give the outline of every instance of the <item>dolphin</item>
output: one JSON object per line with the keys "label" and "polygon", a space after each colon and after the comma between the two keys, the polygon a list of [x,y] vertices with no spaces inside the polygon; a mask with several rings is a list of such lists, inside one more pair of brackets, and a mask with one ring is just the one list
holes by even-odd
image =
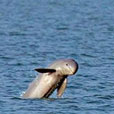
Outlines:
{"label": "dolphin", "polygon": [[55,89],[57,89],[57,97],[61,97],[65,90],[67,83],[67,77],[71,75],[73,75],[77,72],[78,68],[78,64],[75,60],[71,59],[61,59],[63,60],[59,59],[61,60],[57,60],[50,65],[48,66],[50,67],[44,68],[40,68],[34,69],[38,72],[41,73],[39,77],[38,75],[29,86],[28,88],[22,96],[22,98],[26,99],[33,98],[47,98],[52,94]]}

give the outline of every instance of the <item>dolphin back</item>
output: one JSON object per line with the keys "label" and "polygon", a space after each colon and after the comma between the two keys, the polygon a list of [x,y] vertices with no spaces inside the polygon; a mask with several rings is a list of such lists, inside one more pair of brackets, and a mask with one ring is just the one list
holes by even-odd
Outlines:
{"label": "dolphin back", "polygon": [[44,73],[39,76],[35,78],[37,79],[33,80],[33,81],[29,86],[28,88],[23,95],[22,98],[36,98],[49,97],[50,94],[49,93],[55,90],[58,80],[58,75],[57,77],[56,73],[50,73],[52,74],[46,73]]}

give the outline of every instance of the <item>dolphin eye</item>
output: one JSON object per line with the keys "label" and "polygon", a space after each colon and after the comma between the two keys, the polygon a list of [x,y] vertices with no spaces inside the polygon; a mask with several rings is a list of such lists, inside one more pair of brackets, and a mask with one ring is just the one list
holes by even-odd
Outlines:
{"label": "dolphin eye", "polygon": [[65,65],[68,66],[68,64]]}

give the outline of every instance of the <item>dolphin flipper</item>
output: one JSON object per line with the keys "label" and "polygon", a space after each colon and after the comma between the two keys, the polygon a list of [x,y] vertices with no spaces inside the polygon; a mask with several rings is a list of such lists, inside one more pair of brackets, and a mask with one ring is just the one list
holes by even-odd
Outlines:
{"label": "dolphin flipper", "polygon": [[52,73],[57,71],[54,69],[42,68],[38,68],[34,70],[38,71],[36,72],[45,73]]}
{"label": "dolphin flipper", "polygon": [[61,97],[65,90],[67,85],[67,80],[68,82],[67,78],[65,78],[60,85],[59,87],[58,85],[57,92],[57,96],[60,97]]}

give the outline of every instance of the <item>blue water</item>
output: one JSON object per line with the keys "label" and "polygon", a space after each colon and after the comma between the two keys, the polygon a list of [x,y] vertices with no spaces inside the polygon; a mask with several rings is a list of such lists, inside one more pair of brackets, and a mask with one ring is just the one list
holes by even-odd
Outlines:
{"label": "blue water", "polygon": [[[114,0],[0,0],[0,114],[64,114],[114,114]],[[68,78],[68,83],[67,88],[65,92],[62,97],[58,99],[56,96],[56,92],[48,99],[38,99],[24,100],[19,97],[27,88],[30,82],[36,77],[37,73],[33,69],[40,67],[45,67],[54,61],[61,58],[72,58],[76,60],[79,65],[79,69],[77,73],[73,76]]]}

